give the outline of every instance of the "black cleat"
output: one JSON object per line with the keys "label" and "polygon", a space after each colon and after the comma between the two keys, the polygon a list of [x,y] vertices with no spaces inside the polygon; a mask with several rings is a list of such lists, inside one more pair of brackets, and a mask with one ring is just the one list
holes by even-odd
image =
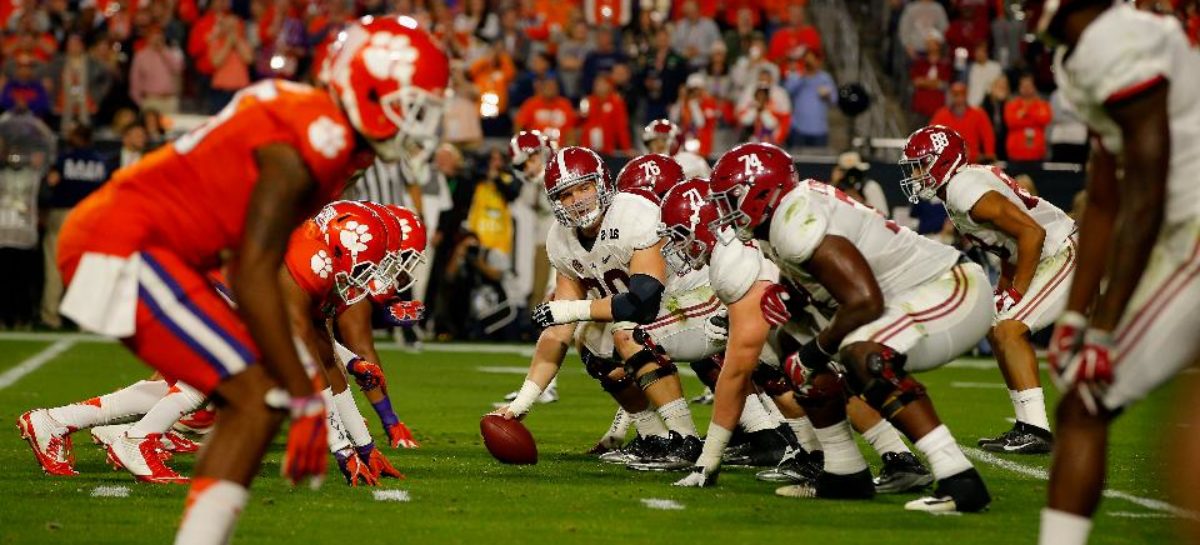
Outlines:
{"label": "black cleat", "polygon": [[782,435],[778,429],[772,428],[748,434],[747,441],[743,444],[726,450],[723,457],[723,464],[733,466],[768,467],[776,466],[783,458],[789,447],[787,439]]}
{"label": "black cleat", "polygon": [[964,512],[969,513],[980,512],[988,508],[991,498],[981,477],[973,467],[965,471],[939,481],[933,496],[911,501],[905,505],[905,509],[912,510],[934,512]]}
{"label": "black cleat", "polygon": [[667,452],[669,445],[668,437],[656,436],[650,436],[646,437],[639,435],[620,449],[600,454],[599,459],[603,462],[622,465],[635,462],[654,460],[660,458]]}
{"label": "black cleat", "polygon": [[923,489],[933,483],[934,479],[929,470],[922,465],[915,455],[910,452],[897,453],[889,452],[882,455],[883,466],[874,481],[875,490],[879,494],[885,494],[911,492]]}
{"label": "black cleat", "polygon": [[872,499],[876,495],[869,468],[856,473],[847,475],[837,475],[822,471],[814,482],[791,485],[776,489],[775,494],[787,497],[858,500]]}
{"label": "black cleat", "polygon": [[814,455],[797,448],[789,448],[783,457],[775,468],[759,471],[756,475],[756,479],[768,482],[803,484],[807,483],[815,485],[816,480],[822,471],[822,465]]}
{"label": "black cleat", "polygon": [[994,438],[983,438],[978,441],[979,447],[986,451],[1001,453],[1022,454],[1046,454],[1052,451],[1054,442],[1052,433],[1042,428],[1018,421],[1014,424],[1013,428]]}
{"label": "black cleat", "polygon": [[695,435],[683,436],[676,432],[671,431],[665,450],[661,451],[661,455],[654,458],[637,461],[631,461],[625,465],[630,469],[644,471],[671,471],[687,469],[693,465],[699,457],[704,443]]}

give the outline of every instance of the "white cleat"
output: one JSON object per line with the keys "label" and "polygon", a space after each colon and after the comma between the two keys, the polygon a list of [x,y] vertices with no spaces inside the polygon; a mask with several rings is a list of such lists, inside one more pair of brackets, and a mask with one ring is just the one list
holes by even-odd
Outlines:
{"label": "white cleat", "polygon": [[34,409],[19,416],[17,426],[23,439],[28,442],[39,464],[47,475],[69,476],[78,474],[72,466],[73,462],[72,444],[70,434],[72,430],[53,419],[45,409]]}
{"label": "white cleat", "polygon": [[166,466],[164,459],[167,455],[162,446],[162,434],[151,434],[143,438],[128,437],[127,431],[132,426],[124,425],[93,427],[91,434],[94,442],[105,447],[108,460],[115,469],[124,469],[131,473],[138,481],[163,484],[185,484],[190,480]]}
{"label": "white cleat", "polygon": [[929,496],[910,501],[905,504],[905,509],[912,511],[921,511],[933,513],[941,513],[958,512],[957,504],[953,498],[949,497],[935,497]]}

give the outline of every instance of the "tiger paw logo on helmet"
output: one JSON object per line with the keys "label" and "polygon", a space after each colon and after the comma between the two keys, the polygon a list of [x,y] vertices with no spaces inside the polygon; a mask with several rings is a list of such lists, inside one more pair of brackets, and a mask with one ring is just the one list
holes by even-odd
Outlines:
{"label": "tiger paw logo on helmet", "polygon": [[310,263],[313,273],[324,279],[328,278],[332,273],[332,260],[326,250],[320,250],[310,258]]}
{"label": "tiger paw logo on helmet", "polygon": [[353,220],[347,222],[344,229],[340,230],[339,235],[339,240],[342,246],[348,250],[353,255],[364,251],[368,249],[367,243],[373,240],[373,236],[369,231],[369,226]]}
{"label": "tiger paw logo on helmet", "polygon": [[405,85],[410,85],[412,77],[415,72],[415,64],[419,56],[418,50],[412,46],[408,35],[397,35],[387,32],[380,32],[372,35],[368,46],[364,49],[362,56],[365,66],[372,76],[379,79],[393,78]]}

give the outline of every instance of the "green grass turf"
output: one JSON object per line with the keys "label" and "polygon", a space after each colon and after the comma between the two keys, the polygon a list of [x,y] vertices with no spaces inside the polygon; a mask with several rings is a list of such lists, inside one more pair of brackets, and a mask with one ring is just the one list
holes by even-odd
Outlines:
{"label": "green grass turf", "polygon": [[[505,354],[384,352],[385,363],[397,409],[424,445],[417,451],[384,451],[409,479],[387,482],[383,488],[408,491],[412,500],[406,503],[374,501],[370,489],[346,487],[335,472],[320,490],[292,489],[278,476],[283,436],[274,443],[237,531],[236,543],[275,544],[316,543],[695,543],[797,540],[813,543],[1034,543],[1045,482],[982,463],[978,464],[995,498],[987,514],[941,517],[903,511],[902,504],[915,496],[884,496],[866,503],[775,498],[770,484],[754,481],[752,470],[728,469],[715,490],[677,489],[668,485],[677,475],[638,473],[599,463],[583,455],[608,425],[614,407],[571,357],[559,385],[562,402],[537,407],[526,421],[539,443],[540,463],[529,467],[501,466],[489,457],[478,436],[478,420],[496,398],[520,385],[520,375],[479,372],[480,366],[525,366],[527,358]],[[112,390],[150,374],[117,344],[82,343],[0,393],[0,417],[9,427],[0,437],[0,543],[169,543],[176,527],[186,487],[138,485],[126,474],[111,471],[86,433],[76,435],[77,478],[44,477],[11,423],[26,408],[62,404]],[[943,417],[963,445],[1007,428],[1011,409],[995,369],[947,368],[922,375]],[[1112,443],[1110,487],[1142,497],[1165,498],[1160,476],[1159,433],[1169,429],[1169,396],[1160,394],[1129,411],[1118,423]],[[1122,499],[1105,499],[1097,518],[1093,543],[1171,542],[1171,519]],[[0,341],[0,368],[9,367],[47,344]],[[92,490],[101,485],[128,485],[127,498],[92,498]],[[684,506],[682,511],[651,510],[640,503],[643,498],[671,499]],[[1046,468],[1047,457],[1005,457],[1028,466]],[[191,456],[178,456],[170,464],[186,473],[194,465]],[[953,382],[993,383],[995,388],[952,387]],[[377,435],[382,436],[372,410],[360,403]],[[694,410],[702,430],[706,425],[709,407]],[[685,389],[694,394],[700,387],[693,377],[685,377]]]}

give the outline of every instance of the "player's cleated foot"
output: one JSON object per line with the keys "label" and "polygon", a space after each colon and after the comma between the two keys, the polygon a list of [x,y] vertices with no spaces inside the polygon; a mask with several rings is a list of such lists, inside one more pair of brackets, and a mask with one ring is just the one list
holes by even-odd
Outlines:
{"label": "player's cleated foot", "polygon": [[1050,453],[1053,448],[1053,436],[1051,431],[1019,421],[1014,424],[1013,428],[994,438],[983,438],[978,441],[978,445],[985,451],[1004,453],[1023,454],[1043,454]]}
{"label": "player's cleated foot", "polygon": [[50,416],[46,409],[36,409],[23,413],[17,420],[17,426],[23,439],[27,441],[37,461],[46,474],[60,476],[72,476],[78,474],[73,468],[73,447],[70,434],[73,430],[59,423]]}
{"label": "player's cleated foot", "polygon": [[372,475],[377,481],[385,477],[399,479],[405,479],[405,476],[395,468],[385,456],[372,444],[360,449],[356,449],[361,460],[366,463]]}
{"label": "player's cleated foot", "polygon": [[776,488],[775,495],[798,498],[842,499],[872,499],[875,493],[869,469],[865,469],[857,473],[845,475],[838,475],[822,471],[814,482],[803,483]]}
{"label": "player's cleated foot", "polygon": [[704,391],[699,395],[690,399],[690,403],[695,404],[700,404],[711,405],[714,400],[714,395],[710,388],[706,387]]}
{"label": "player's cleated foot", "polygon": [[353,448],[347,448],[334,453],[335,459],[342,474],[346,481],[351,487],[355,487],[361,484],[368,486],[377,486],[378,480],[372,473],[368,465],[362,461]]}
{"label": "player's cleated foot", "polygon": [[420,444],[415,438],[409,428],[402,422],[397,423],[387,427],[386,430],[391,448],[419,448]]}
{"label": "player's cleated foot", "polygon": [[127,433],[129,426],[124,425],[96,427],[91,430],[92,440],[105,448],[108,460],[115,469],[124,469],[131,473],[138,481],[160,484],[185,484],[189,482],[188,478],[180,475],[166,465],[164,459],[168,453],[162,448],[162,434],[153,433],[141,438],[129,437]]}
{"label": "player's cleated foot", "polygon": [[909,510],[933,512],[979,512],[987,509],[991,499],[983,480],[975,469],[972,468],[939,481],[933,496],[918,499],[906,503],[905,509]]}
{"label": "player's cleated foot", "polygon": [[756,475],[756,479],[767,482],[804,484],[805,483],[815,484],[816,479],[822,471],[821,465],[812,454],[807,453],[797,448],[789,448],[775,468],[759,471]]}
{"label": "player's cleated foot", "polygon": [[215,422],[216,415],[216,411],[209,406],[203,408],[183,416],[171,427],[176,431],[183,433],[189,433],[199,435],[204,435],[210,432]]}
{"label": "player's cleated foot", "polygon": [[638,435],[624,446],[618,449],[601,454],[598,458],[605,463],[619,464],[623,465],[633,462],[656,460],[662,457],[670,447],[669,439],[664,436],[644,436]]}
{"label": "player's cleated foot", "polygon": [[745,443],[734,448],[727,449],[723,459],[723,464],[733,466],[772,467],[778,465],[788,450],[789,446],[786,438],[780,434],[780,430],[773,428],[747,434],[747,439]]}
{"label": "player's cleated foot", "polygon": [[924,467],[914,454],[907,452],[900,453],[890,452],[882,455],[883,466],[874,481],[876,493],[881,494],[903,493],[917,491],[927,487],[934,482],[933,476],[928,469]]}
{"label": "player's cleated foot", "polygon": [[600,439],[587,453],[587,454],[599,456],[620,449],[622,445],[623,437],[606,435],[606,436]]}
{"label": "player's cleated foot", "polygon": [[670,432],[668,445],[662,456],[655,459],[629,462],[626,467],[630,469],[641,471],[673,471],[686,469],[691,467],[699,457],[704,443],[695,435],[683,436],[675,431]]}
{"label": "player's cleated foot", "polygon": [[182,454],[199,452],[201,444],[188,438],[173,430],[171,430],[161,436],[162,444],[162,448],[167,452],[174,454]]}

